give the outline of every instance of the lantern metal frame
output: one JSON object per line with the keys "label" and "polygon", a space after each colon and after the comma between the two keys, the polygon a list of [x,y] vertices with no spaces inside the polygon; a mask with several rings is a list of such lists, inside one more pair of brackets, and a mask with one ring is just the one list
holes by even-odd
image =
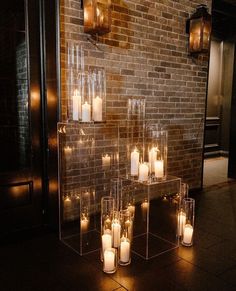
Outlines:
{"label": "lantern metal frame", "polygon": [[191,55],[195,55],[207,53],[209,52],[211,35],[212,25],[211,15],[208,13],[208,9],[206,5],[202,4],[201,4],[199,5],[198,5],[195,13],[187,20],[186,27],[186,31],[189,35],[189,41],[188,46],[189,52]]}

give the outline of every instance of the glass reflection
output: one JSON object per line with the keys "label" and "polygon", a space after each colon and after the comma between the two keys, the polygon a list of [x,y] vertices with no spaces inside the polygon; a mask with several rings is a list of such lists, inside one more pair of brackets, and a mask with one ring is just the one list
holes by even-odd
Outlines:
{"label": "glass reflection", "polygon": [[0,19],[0,93],[1,91],[0,105],[0,172],[10,171],[25,168],[30,166],[30,143],[29,120],[28,78],[28,53],[25,20],[25,5],[24,0],[13,0],[1,2]]}

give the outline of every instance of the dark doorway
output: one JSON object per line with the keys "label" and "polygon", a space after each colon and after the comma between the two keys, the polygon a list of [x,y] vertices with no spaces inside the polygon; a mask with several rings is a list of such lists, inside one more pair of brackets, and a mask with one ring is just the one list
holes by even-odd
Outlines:
{"label": "dark doorway", "polygon": [[[50,174],[49,159],[53,157],[53,150],[50,157],[50,140],[56,136],[57,102],[48,104],[48,75],[50,75],[50,81],[55,87],[49,92],[56,97],[56,68],[55,61],[50,61],[50,70],[55,73],[48,74],[46,36],[45,30],[47,22],[44,12],[44,1],[10,0],[1,3],[0,22],[0,87],[1,91],[0,104],[0,209],[0,237],[4,237],[17,231],[41,226],[48,222],[49,190],[49,178]],[[50,117],[54,124],[49,124],[48,111],[54,107],[54,115]],[[55,59],[56,40],[52,41]],[[53,10],[51,19],[55,20],[55,2]],[[53,27],[56,31],[55,22]]]}
{"label": "dark doorway", "polygon": [[233,79],[235,68],[234,64],[235,54],[235,40],[236,35],[235,31],[236,23],[236,2],[228,0],[213,0],[212,7],[212,35],[209,66],[208,85],[207,107],[205,129],[204,158],[205,156],[204,167],[203,186],[208,186],[228,181],[228,177],[231,177],[228,171],[228,168],[231,162],[231,147],[230,143],[231,115],[232,110],[231,105],[233,98]]}

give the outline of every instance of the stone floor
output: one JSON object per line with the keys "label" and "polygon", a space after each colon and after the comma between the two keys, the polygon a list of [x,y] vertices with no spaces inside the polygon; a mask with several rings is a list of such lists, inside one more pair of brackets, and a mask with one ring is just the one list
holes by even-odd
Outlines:
{"label": "stone floor", "polygon": [[0,246],[0,290],[6,291],[31,290],[49,291],[53,290],[60,291],[79,290],[83,291],[90,290],[128,290],[143,291],[158,290],[162,291],[175,290],[189,290],[210,291],[236,290],[236,183],[232,183],[210,187],[195,196],[196,200],[196,224],[194,246],[190,248],[183,247],[148,261],[133,255],[131,265],[127,267],[120,267],[115,275],[107,275],[102,272],[96,253],[89,257],[81,257],[60,242],[55,234],[50,233],[32,238],[28,237],[15,243]]}

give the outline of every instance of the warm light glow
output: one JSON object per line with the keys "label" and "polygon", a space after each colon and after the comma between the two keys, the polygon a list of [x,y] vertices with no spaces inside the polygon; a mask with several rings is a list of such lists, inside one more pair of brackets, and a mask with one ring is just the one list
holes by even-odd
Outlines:
{"label": "warm light glow", "polygon": [[102,157],[102,164],[103,168],[109,168],[111,163],[111,158],[107,153],[106,155]]}
{"label": "warm light glow", "polygon": [[84,0],[84,30],[86,33],[102,35],[110,32],[111,30],[111,0]]}
{"label": "warm light glow", "polygon": [[135,210],[135,206],[130,204],[128,206],[128,210],[132,216],[133,214],[134,216]]}
{"label": "warm light glow", "polygon": [[65,146],[64,149],[64,153],[67,155],[71,155],[72,152],[72,148],[69,146]]}
{"label": "warm light glow", "polygon": [[88,216],[87,218],[85,214],[82,214],[82,217],[80,222],[81,226],[81,230],[83,231],[87,231],[88,230],[89,222]]}
{"label": "warm light glow", "polygon": [[192,16],[189,21],[189,49],[191,53],[197,53],[208,52],[209,48],[211,29],[211,17],[209,13],[207,11],[207,7],[204,5],[200,5]]}
{"label": "warm light glow", "polygon": [[184,227],[183,234],[183,244],[186,245],[191,245],[192,243],[193,229],[192,225],[188,224],[187,223]]}
{"label": "warm light glow", "polygon": [[71,198],[67,195],[64,200],[65,203],[71,203]]}
{"label": "warm light glow", "polygon": [[141,205],[142,209],[148,209],[149,205],[148,201],[146,199]]}

